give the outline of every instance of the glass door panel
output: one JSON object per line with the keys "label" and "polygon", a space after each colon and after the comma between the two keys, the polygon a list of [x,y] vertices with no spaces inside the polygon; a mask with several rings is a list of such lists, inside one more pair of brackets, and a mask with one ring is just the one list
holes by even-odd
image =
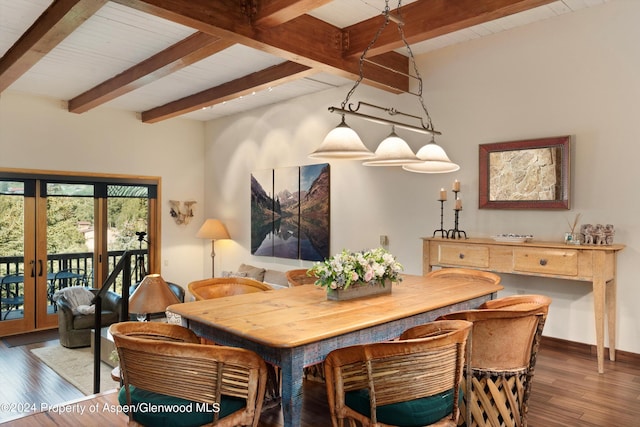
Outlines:
{"label": "glass door panel", "polygon": [[[38,321],[40,326],[48,325],[57,321],[57,312],[54,295],[57,291],[72,286],[86,286],[93,287],[94,234],[95,230],[94,211],[94,188],[93,184],[53,183],[42,183],[43,194],[46,198],[46,210],[44,214],[46,218],[46,286],[38,287],[38,295],[40,304],[38,308]],[[42,196],[39,200],[45,200]]]}
{"label": "glass door panel", "polygon": [[28,331],[34,328],[34,312],[33,308],[35,275],[34,271],[33,248],[32,234],[26,233],[27,228],[26,224],[33,223],[33,212],[34,198],[32,192],[34,185],[29,185],[24,182],[0,180],[0,336],[9,335]]}
{"label": "glass door panel", "polygon": [[[55,175],[33,175],[0,170],[0,337],[57,326],[58,316],[53,297],[56,291],[71,286],[81,285],[100,288],[126,250],[132,252],[132,282],[140,281],[147,271],[159,272],[159,254],[157,250],[159,231],[156,183],[141,183],[134,177],[131,182],[119,183],[124,178],[94,177],[81,178]],[[121,294],[122,285],[120,276],[114,290]]]}
{"label": "glass door panel", "polygon": [[[111,272],[126,249],[132,254],[132,268],[131,272],[132,282],[139,283],[149,270],[149,260],[148,256],[149,248],[149,186],[121,185],[107,185],[107,221],[108,227],[107,250],[109,257],[109,272]],[[122,284],[117,281],[116,288],[119,292]]]}

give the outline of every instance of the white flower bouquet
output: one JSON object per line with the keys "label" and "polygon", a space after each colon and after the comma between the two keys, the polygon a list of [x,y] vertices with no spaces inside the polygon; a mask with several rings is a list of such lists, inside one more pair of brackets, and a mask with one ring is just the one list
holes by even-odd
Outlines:
{"label": "white flower bouquet", "polygon": [[400,275],[403,267],[392,254],[382,248],[377,248],[366,251],[352,252],[346,249],[323,262],[316,263],[307,273],[317,277],[315,284],[330,289],[346,289],[356,283],[379,284],[384,286],[386,281],[399,282],[403,279]]}

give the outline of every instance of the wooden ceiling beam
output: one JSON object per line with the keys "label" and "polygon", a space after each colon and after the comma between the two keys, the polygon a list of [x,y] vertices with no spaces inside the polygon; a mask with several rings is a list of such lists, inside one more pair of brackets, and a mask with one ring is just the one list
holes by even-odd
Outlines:
{"label": "wooden ceiling beam", "polygon": [[[419,0],[413,3],[401,7],[400,14],[404,22],[404,34],[410,45],[466,28],[530,9],[536,7],[551,3],[556,0]],[[367,47],[384,21],[380,15],[342,29],[349,35],[349,45],[345,52],[345,56],[350,57],[359,56],[363,50]],[[391,22],[369,51],[368,55],[376,55],[395,49],[404,47],[395,24]],[[391,9],[391,14],[397,15],[396,9]]]}
{"label": "wooden ceiling beam", "polygon": [[[259,32],[254,38],[270,48],[272,54],[277,55],[281,52],[295,53],[289,60],[303,63],[320,71],[354,80],[359,77],[359,58],[345,58],[342,53],[345,41],[343,32],[336,27],[309,15],[304,15],[266,31]],[[377,67],[365,67],[367,84],[395,93],[399,93],[408,90],[408,79],[405,75],[394,72],[388,69]],[[384,61],[390,64],[407,63],[401,66],[398,71],[405,73],[408,68],[408,61],[405,57],[394,52],[390,52],[383,55],[392,58]]]}
{"label": "wooden ceiling beam", "polygon": [[[344,31],[323,21],[304,14],[267,30],[262,30],[253,26],[247,11],[240,6],[236,0],[219,0],[212,2],[208,0],[191,0],[187,2],[172,0],[112,0],[118,3],[194,28],[201,31],[263,51],[290,61],[299,63],[311,68],[352,79],[357,79],[359,64],[358,58],[344,57]],[[367,76],[367,82],[382,89],[397,93],[408,90],[409,83],[407,77],[389,70],[379,68],[372,74]],[[299,0],[300,4],[309,7],[315,2],[307,0]]]}
{"label": "wooden ceiling beam", "polygon": [[0,59],[0,93],[8,87],[40,60],[44,56],[52,50],[63,40],[105,4],[109,0],[56,0],[47,9]]}
{"label": "wooden ceiling beam", "polygon": [[259,91],[314,74],[316,71],[306,66],[293,62],[288,61],[245,76],[223,84],[146,111],[141,113],[141,120],[145,123],[154,123],[178,116],[242,96],[248,95],[255,91]]}
{"label": "wooden ceiling beam", "polygon": [[257,8],[252,15],[252,20],[254,25],[259,28],[265,29],[277,26],[303,15],[312,10],[331,2],[333,0],[262,0],[257,2]]}
{"label": "wooden ceiling beam", "polygon": [[225,49],[235,44],[205,33],[197,32],[192,35],[138,64],[109,79],[69,101],[68,106],[68,111],[76,113],[82,113],[168,75]]}

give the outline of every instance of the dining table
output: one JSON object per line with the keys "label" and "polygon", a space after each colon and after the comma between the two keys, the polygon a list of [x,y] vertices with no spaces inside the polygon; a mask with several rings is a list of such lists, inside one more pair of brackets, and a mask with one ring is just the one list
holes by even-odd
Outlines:
{"label": "dining table", "polygon": [[393,284],[392,293],[343,301],[328,300],[325,289],[312,284],[281,289],[171,305],[167,310],[181,317],[181,323],[200,336],[218,344],[239,347],[254,351],[266,361],[281,368],[281,402],[285,427],[300,426],[304,368],[322,362],[332,350],[354,345],[395,339],[408,328],[429,322],[446,313],[454,311],[475,308],[486,301],[496,297],[498,291],[503,289],[499,283],[482,276],[471,274],[437,278],[403,274],[401,282]]}

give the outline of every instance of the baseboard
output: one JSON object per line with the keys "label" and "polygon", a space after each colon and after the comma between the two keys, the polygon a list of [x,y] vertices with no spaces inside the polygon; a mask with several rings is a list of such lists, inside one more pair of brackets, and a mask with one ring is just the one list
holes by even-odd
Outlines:
{"label": "baseboard", "polygon": [[[576,354],[597,357],[597,347],[594,345],[576,342],[555,338],[543,336],[541,343],[541,348],[547,348],[562,351],[568,351]],[[640,354],[623,351],[616,349],[616,361],[634,364],[640,364]],[[605,356],[608,360],[608,348],[605,348]]]}

